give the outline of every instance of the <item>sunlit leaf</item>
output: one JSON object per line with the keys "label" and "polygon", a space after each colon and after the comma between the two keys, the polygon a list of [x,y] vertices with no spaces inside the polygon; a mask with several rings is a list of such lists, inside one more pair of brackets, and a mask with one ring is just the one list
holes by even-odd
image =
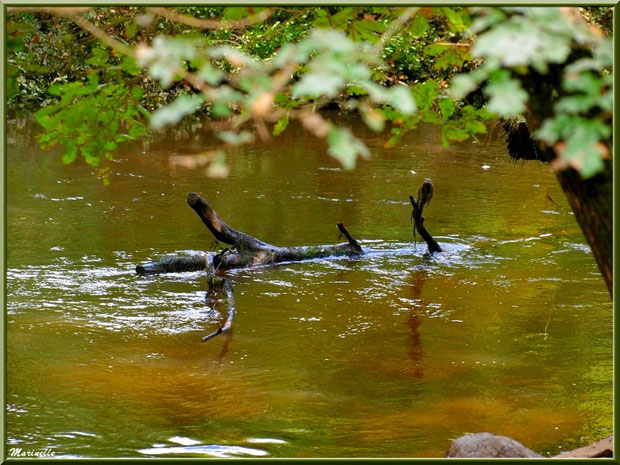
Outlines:
{"label": "sunlit leaf", "polygon": [[523,90],[519,81],[512,79],[507,71],[500,70],[493,75],[489,84],[485,87],[484,91],[489,97],[488,110],[503,116],[514,116],[525,112],[528,98],[528,94]]}
{"label": "sunlit leaf", "polygon": [[387,103],[395,108],[404,115],[412,115],[416,110],[416,104],[409,88],[401,85],[390,87],[386,103]]}
{"label": "sunlit leaf", "polygon": [[142,72],[142,68],[137,64],[136,60],[131,57],[125,57],[121,62],[121,68],[129,74],[133,76],[137,76]]}
{"label": "sunlit leaf", "polygon": [[317,74],[313,73],[304,75],[300,81],[293,86],[293,96],[296,98],[304,96],[314,97],[324,95],[328,97],[336,97],[345,83],[345,80],[340,76],[329,74]]}
{"label": "sunlit leaf", "polygon": [[241,145],[253,142],[254,140],[254,135],[250,132],[245,130],[240,132],[230,131],[225,131],[217,132],[216,136],[226,143],[232,145]]}
{"label": "sunlit leaf", "polygon": [[289,118],[288,114],[286,114],[279,119],[274,126],[273,131],[273,135],[276,136],[280,135],[287,127],[289,122]]}
{"label": "sunlit leaf", "polygon": [[370,157],[370,153],[367,147],[346,128],[331,126],[328,131],[327,137],[328,149],[329,153],[340,162],[345,169],[351,169],[355,168],[357,156],[365,158]]}
{"label": "sunlit leaf", "polygon": [[167,125],[177,124],[182,118],[198,110],[204,103],[204,98],[199,95],[181,95],[173,102],[160,108],[151,114],[150,125],[152,129],[160,129]]}
{"label": "sunlit leaf", "polygon": [[428,30],[429,26],[428,19],[422,15],[418,13],[415,17],[409,29],[409,31],[414,38],[420,37]]}
{"label": "sunlit leaf", "polygon": [[454,101],[450,98],[444,98],[440,100],[439,104],[439,108],[441,112],[442,117],[444,120],[448,120],[452,115],[454,112]]}

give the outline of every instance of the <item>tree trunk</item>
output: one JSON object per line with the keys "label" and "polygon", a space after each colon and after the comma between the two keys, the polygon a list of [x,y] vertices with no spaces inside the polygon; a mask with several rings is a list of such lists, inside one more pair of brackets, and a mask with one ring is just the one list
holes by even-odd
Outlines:
{"label": "tree trunk", "polygon": [[613,186],[612,163],[607,161],[603,172],[594,177],[585,180],[573,169],[564,170],[557,173],[557,177],[579,224],[582,229],[595,257],[600,270],[606,282],[610,294],[613,298]]}
{"label": "tree trunk", "polygon": [[[189,206],[194,210],[216,239],[233,247],[219,252],[184,251],[167,255],[147,264],[137,265],[136,272],[142,274],[207,270],[208,274],[209,289],[205,299],[208,306],[214,292],[218,290],[225,295],[228,317],[224,324],[200,339],[205,342],[219,335],[228,333],[231,328],[235,313],[235,304],[232,279],[216,276],[217,272],[228,269],[297,261],[332,256],[359,256],[365,253],[363,249],[342,223],[338,223],[337,227],[349,242],[333,245],[286,247],[274,246],[242,232],[237,231],[228,226],[198,193],[189,193],[187,200]],[[419,191],[417,200],[410,196],[413,209],[412,215],[415,228],[425,240],[431,253],[442,250],[423,225],[424,219],[422,213],[424,205],[430,202],[433,194],[433,187],[430,179],[426,179]]]}

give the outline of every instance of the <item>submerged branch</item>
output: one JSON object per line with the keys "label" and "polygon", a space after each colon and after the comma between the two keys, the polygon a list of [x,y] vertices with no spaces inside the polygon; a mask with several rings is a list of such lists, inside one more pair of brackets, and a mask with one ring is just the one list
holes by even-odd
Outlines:
{"label": "submerged branch", "polygon": [[[216,285],[223,289],[226,295],[226,299],[228,316],[226,321],[223,326],[220,327],[215,331],[201,338],[201,342],[205,342],[215,337],[220,334],[226,334],[231,328],[235,313],[235,303],[233,291],[233,285],[231,279],[213,278],[219,280]],[[214,285],[212,279],[210,286],[211,291]]]}
{"label": "submerged branch", "polygon": [[337,227],[341,232],[347,239],[352,250],[354,250],[356,253],[363,254],[363,250],[356,239],[354,238],[343,224],[344,223],[337,223]]}

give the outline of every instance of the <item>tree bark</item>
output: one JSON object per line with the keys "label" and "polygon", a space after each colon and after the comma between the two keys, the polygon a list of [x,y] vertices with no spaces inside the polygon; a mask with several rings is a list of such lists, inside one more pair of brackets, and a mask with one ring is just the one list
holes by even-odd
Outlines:
{"label": "tree bark", "polygon": [[613,186],[612,165],[611,161],[606,161],[604,171],[596,176],[585,180],[573,169],[567,169],[557,173],[557,177],[579,224],[594,255],[602,275],[606,283],[611,297],[613,297]]}

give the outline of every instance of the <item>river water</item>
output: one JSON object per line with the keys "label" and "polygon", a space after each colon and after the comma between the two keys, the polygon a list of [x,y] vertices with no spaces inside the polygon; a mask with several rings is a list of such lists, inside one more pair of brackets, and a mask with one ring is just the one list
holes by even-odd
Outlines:
{"label": "river water", "polygon": [[[612,434],[612,304],[593,257],[552,173],[541,163],[511,164],[499,134],[442,149],[436,127],[425,127],[407,136],[396,149],[383,149],[385,138],[362,130],[354,119],[347,121],[374,152],[353,171],[346,171],[326,155],[323,143],[293,127],[272,142],[238,150],[228,157],[232,174],[224,180],[206,178],[202,169],[187,169],[172,163],[172,157],[211,148],[214,141],[190,131],[171,131],[153,145],[135,145],[118,154],[107,188],[83,164],[63,165],[57,152],[40,152],[31,136],[39,130],[29,121],[9,121],[7,192],[7,447],[33,451],[46,449],[65,457],[442,457],[452,440],[465,433],[487,431],[512,437],[548,456]],[[231,226],[279,246],[340,243],[336,223],[342,221],[369,253],[360,259],[333,258],[232,272],[237,309],[232,332],[201,344],[200,338],[222,324],[227,312],[220,304],[213,313],[205,304],[206,277],[200,272],[143,277],[135,274],[135,265],[176,250],[212,250],[213,238],[184,200],[188,192],[199,191]],[[435,192],[424,223],[446,251],[431,260],[424,257],[425,244],[413,244],[408,195],[415,193],[426,176],[433,180]]]}

